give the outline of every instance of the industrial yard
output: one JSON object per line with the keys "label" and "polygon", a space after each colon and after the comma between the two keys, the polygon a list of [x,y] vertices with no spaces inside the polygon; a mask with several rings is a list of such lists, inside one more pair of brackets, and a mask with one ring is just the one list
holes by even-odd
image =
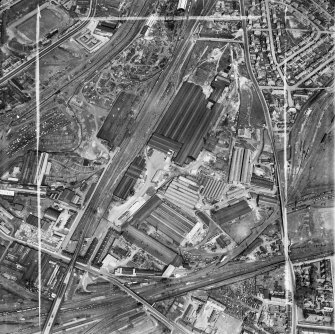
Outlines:
{"label": "industrial yard", "polygon": [[333,34],[335,6],[333,0],[287,0],[280,2],[269,0],[58,0],[52,1],[4,0],[0,5],[0,300],[0,332],[6,334],[66,333],[81,334],[286,334],[334,333],[334,304],[333,291],[334,269],[334,153]]}

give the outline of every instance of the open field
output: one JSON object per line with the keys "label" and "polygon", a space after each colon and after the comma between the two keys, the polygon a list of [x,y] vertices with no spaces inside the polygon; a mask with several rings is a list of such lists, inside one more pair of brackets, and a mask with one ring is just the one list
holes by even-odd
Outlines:
{"label": "open field", "polygon": [[256,224],[255,219],[252,212],[248,214],[239,219],[235,222],[231,223],[232,222],[225,223],[227,224],[222,225],[222,227],[227,234],[238,244],[242,242],[248,235],[250,235],[252,229]]}
{"label": "open field", "polygon": [[251,126],[257,128],[262,127],[265,121],[263,110],[255,89],[251,83],[247,82],[241,85],[240,90],[240,99],[241,99],[239,111],[238,123],[238,127],[241,128]]}
{"label": "open field", "polygon": [[300,211],[294,212],[288,215],[289,237],[291,241],[292,245],[304,244],[307,241],[312,241],[315,243],[320,243],[324,241],[332,241],[334,234],[334,228],[333,224],[335,216],[335,212],[334,208],[330,207],[323,207],[317,208],[311,207]]}
{"label": "open field", "polygon": [[217,328],[219,328],[218,334],[236,334],[240,333],[241,328],[242,324],[242,321],[231,316],[225,313],[219,317],[217,322],[216,324]]}
{"label": "open field", "polygon": [[[40,35],[43,36],[47,33],[54,29],[62,22],[61,17],[57,16],[55,12],[47,8],[45,8],[40,12],[41,16],[40,21]],[[17,27],[18,31],[27,36],[30,40],[34,40],[36,35],[36,17],[37,16],[33,15]]]}
{"label": "open field", "polygon": [[10,8],[7,12],[8,18],[8,23],[11,23],[16,20],[22,17],[32,11],[35,10],[38,4],[41,6],[42,4],[46,2],[46,0],[21,0]]}

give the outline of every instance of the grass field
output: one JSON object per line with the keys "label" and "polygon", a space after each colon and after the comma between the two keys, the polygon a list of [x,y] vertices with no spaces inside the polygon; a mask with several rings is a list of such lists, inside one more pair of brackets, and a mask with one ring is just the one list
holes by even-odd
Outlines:
{"label": "grass field", "polygon": [[238,127],[241,128],[251,126],[257,128],[262,127],[265,122],[264,114],[261,103],[255,89],[253,85],[243,85],[240,89],[241,102],[240,103],[238,122]]}
{"label": "grass field", "polygon": [[7,12],[8,18],[8,24],[11,23],[27,14],[37,8],[37,5],[41,6],[42,4],[46,2],[46,0],[21,0],[10,8]]}
{"label": "grass field", "polygon": [[252,104],[250,118],[251,125],[254,127],[262,127],[265,123],[265,119],[263,109],[260,101],[254,86],[252,86],[252,96],[253,96],[252,100]]}
{"label": "grass field", "polygon": [[[41,37],[55,28],[60,24],[61,20],[52,10],[46,8],[41,11],[40,26],[40,35]],[[34,40],[36,35],[36,17],[35,15],[29,18],[17,27],[17,29],[31,40]]]}
{"label": "grass field", "polygon": [[225,314],[220,316],[217,321],[216,326],[218,329],[218,334],[236,334],[240,333],[242,325],[242,321],[235,318],[225,313]]}

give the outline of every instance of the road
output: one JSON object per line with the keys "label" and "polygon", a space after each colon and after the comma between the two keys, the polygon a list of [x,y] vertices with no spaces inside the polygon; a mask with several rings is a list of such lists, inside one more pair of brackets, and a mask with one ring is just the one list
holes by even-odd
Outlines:
{"label": "road", "polygon": [[221,38],[209,37],[197,37],[197,40],[200,41],[208,41],[221,42],[232,43],[236,43],[243,44],[243,41],[234,39]]}
{"label": "road", "polygon": [[[286,277],[289,281],[290,288],[294,293],[294,274],[291,261],[288,252],[289,246],[287,222],[286,205],[287,197],[286,199],[287,190],[286,149],[287,144],[285,139],[284,142],[284,162],[282,167],[284,170],[284,180],[282,180],[282,174],[280,168],[278,156],[275,145],[272,124],[270,113],[267,104],[252,70],[249,47],[249,41],[248,37],[246,13],[244,0],[240,0],[242,26],[244,37],[244,46],[245,62],[249,76],[253,83],[262,106],[266,122],[268,133],[271,143],[272,150],[274,155],[274,164],[277,183],[279,194],[279,198],[282,220],[281,228],[283,240],[285,259],[288,274]],[[296,329],[295,328],[296,321],[293,311],[292,326],[292,333],[295,334]],[[292,309],[295,306],[293,301]],[[267,25],[271,25],[270,21]]]}
{"label": "road", "polygon": [[[97,0],[92,0],[89,10],[88,16],[83,21],[79,21],[78,27],[70,31],[66,34],[60,38],[54,43],[39,52],[39,59],[51,52],[68,39],[74,35],[86,26],[90,20],[94,16]],[[18,74],[27,69],[36,62],[36,57],[32,57],[16,68],[2,77],[0,79],[0,85],[6,82],[14,77]]]}
{"label": "road", "polygon": [[144,306],[147,311],[148,311],[160,321],[171,329],[173,329],[177,332],[174,333],[188,333],[180,326],[174,322],[168,319],[158,311],[149,303],[144,299],[132,290],[127,287],[116,279],[115,277],[111,276],[107,276],[109,281],[111,282],[139,302]]}
{"label": "road", "polygon": [[285,193],[283,187],[284,183],[281,179],[281,172],[279,166],[279,161],[277,152],[275,146],[274,142],[274,138],[272,124],[270,113],[266,102],[264,97],[260,89],[257,81],[254,75],[251,64],[250,56],[248,35],[247,26],[247,20],[245,17],[245,9],[244,0],[240,0],[240,4],[242,20],[242,27],[244,34],[244,46],[245,62],[249,76],[253,83],[256,91],[261,103],[265,117],[268,134],[270,138],[272,150],[274,155],[275,174],[277,179],[277,184],[279,191],[279,196],[281,207],[282,215],[284,219],[284,211],[286,200]]}

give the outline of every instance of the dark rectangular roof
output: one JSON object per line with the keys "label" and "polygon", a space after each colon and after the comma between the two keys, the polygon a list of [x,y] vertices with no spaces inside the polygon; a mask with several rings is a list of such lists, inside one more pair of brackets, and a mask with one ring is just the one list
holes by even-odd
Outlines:
{"label": "dark rectangular roof", "polygon": [[102,21],[101,20],[100,25],[104,27],[108,27],[114,29],[115,29],[118,23],[114,21]]}
{"label": "dark rectangular roof", "polygon": [[252,174],[251,181],[251,185],[257,186],[263,188],[272,189],[274,184],[271,180],[255,175],[257,174]]}
{"label": "dark rectangular roof", "polygon": [[276,197],[265,195],[261,194],[260,196],[259,194],[258,201],[260,202],[264,202],[272,204],[276,204],[278,202]]}
{"label": "dark rectangular roof", "polygon": [[218,102],[219,99],[224,90],[224,88],[215,88],[211,94],[208,99],[209,101],[214,103]]}
{"label": "dark rectangular roof", "polygon": [[114,32],[117,26],[117,23],[113,22],[100,22],[98,26],[96,27],[99,29],[103,31],[110,32]]}
{"label": "dark rectangular roof", "polygon": [[223,89],[231,84],[229,79],[224,77],[220,75],[217,75],[213,81],[212,80],[211,86],[214,88],[218,88]]}
{"label": "dark rectangular roof", "polygon": [[252,211],[248,204],[245,200],[243,200],[239,202],[230,206],[220,209],[213,214],[213,219],[217,222],[221,224],[228,222],[248,213]]}
{"label": "dark rectangular roof", "polygon": [[75,192],[69,189],[64,189],[60,195],[58,199],[58,200],[62,201],[66,203],[71,203],[71,202],[75,195]]}
{"label": "dark rectangular roof", "polygon": [[150,139],[147,145],[162,152],[167,153],[171,150],[177,153],[178,153],[180,149],[183,145],[172,139],[163,136],[163,135],[156,133],[154,133]]}
{"label": "dark rectangular roof", "polygon": [[130,225],[128,225],[123,232],[123,236],[128,240],[144,250],[164,263],[169,264],[173,262],[178,255],[173,251],[162,244],[158,241],[147,234],[141,231]]}
{"label": "dark rectangular roof", "polygon": [[122,141],[124,136],[120,136],[120,133],[128,133],[134,118],[128,116],[135,101],[137,96],[133,94],[123,92],[119,95],[117,99],[114,103],[108,115],[98,133],[97,136],[100,139],[107,141],[110,147],[114,147],[120,145]]}
{"label": "dark rectangular roof", "polygon": [[31,214],[27,217],[26,222],[26,223],[35,227],[38,227],[38,217],[34,215]]}
{"label": "dark rectangular roof", "polygon": [[139,156],[134,159],[134,160],[129,167],[114,191],[113,194],[117,197],[125,200],[133,189],[142,172],[144,171],[145,167],[145,159]]}
{"label": "dark rectangular roof", "polygon": [[156,195],[154,195],[133,215],[133,221],[142,221],[146,219],[162,202],[162,199]]}
{"label": "dark rectangular roof", "polygon": [[136,157],[129,167],[125,174],[125,175],[130,177],[133,178],[138,179],[145,168],[145,159],[141,157]]}
{"label": "dark rectangular roof", "polygon": [[122,274],[127,275],[133,275],[133,268],[123,267],[122,268]]}
{"label": "dark rectangular roof", "polygon": [[213,114],[211,110],[207,109],[205,105],[203,105],[204,113],[198,117],[194,119],[193,125],[185,136],[185,142],[175,159],[176,164],[182,165],[186,162],[187,158],[191,158],[191,160],[195,160],[200,152],[204,144],[204,138],[208,131]]}
{"label": "dark rectangular roof", "polygon": [[206,106],[208,102],[206,99],[201,87],[192,83],[184,82],[166,113],[156,129],[156,133],[173,141],[183,145],[176,156],[175,161],[177,164],[182,165],[186,162],[188,158],[195,159],[199,153],[204,144],[204,136],[206,135],[211,120],[214,115]]}
{"label": "dark rectangular roof", "polygon": [[130,193],[133,189],[135,185],[137,180],[131,177],[124,175],[114,191],[113,194],[117,197],[124,200],[128,197]]}
{"label": "dark rectangular roof", "polygon": [[50,220],[56,221],[58,218],[60,214],[61,213],[53,208],[49,207],[45,212],[44,214],[44,218],[46,218]]}

